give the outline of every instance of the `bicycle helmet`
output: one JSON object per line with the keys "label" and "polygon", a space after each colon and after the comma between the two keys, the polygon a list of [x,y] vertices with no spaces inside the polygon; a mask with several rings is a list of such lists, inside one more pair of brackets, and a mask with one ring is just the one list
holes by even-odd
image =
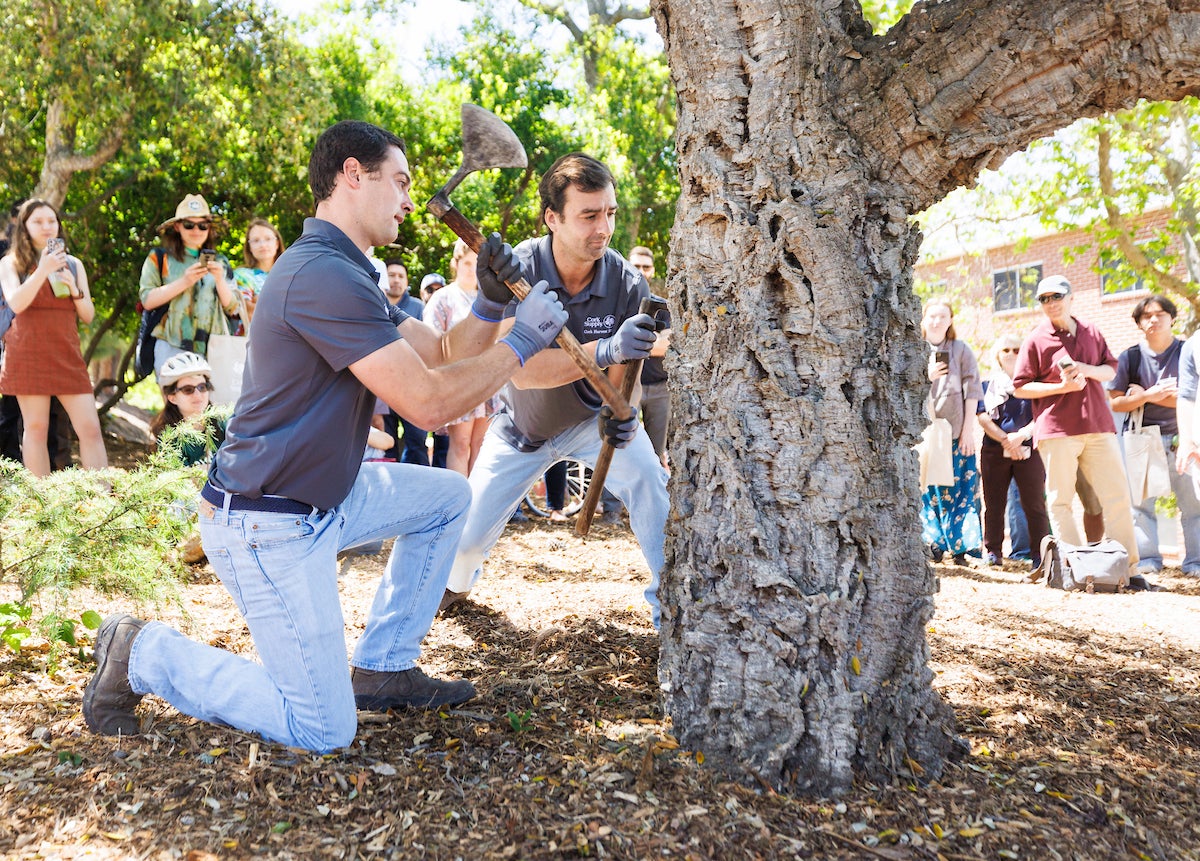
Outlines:
{"label": "bicycle helmet", "polygon": [[192,352],[184,352],[173,356],[165,362],[158,375],[160,386],[165,388],[172,385],[182,378],[193,375],[203,375],[211,380],[212,369],[206,359]]}

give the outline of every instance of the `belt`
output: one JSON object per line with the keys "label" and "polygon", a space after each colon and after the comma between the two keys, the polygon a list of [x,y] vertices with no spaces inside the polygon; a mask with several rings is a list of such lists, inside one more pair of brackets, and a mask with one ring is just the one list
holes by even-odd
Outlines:
{"label": "belt", "polygon": [[256,499],[228,492],[214,487],[210,483],[206,483],[201,491],[202,498],[218,508],[235,510],[310,515],[321,515],[322,511],[311,505],[287,498],[275,496],[264,496]]}

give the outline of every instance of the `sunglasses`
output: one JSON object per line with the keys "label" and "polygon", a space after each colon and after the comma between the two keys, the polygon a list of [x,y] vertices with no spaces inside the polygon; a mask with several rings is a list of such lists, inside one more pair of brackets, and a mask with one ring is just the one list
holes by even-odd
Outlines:
{"label": "sunglasses", "polygon": [[189,396],[198,393],[204,394],[213,391],[212,385],[207,383],[200,383],[202,384],[178,386],[175,388],[174,393]]}
{"label": "sunglasses", "polygon": [[1045,294],[1037,298],[1040,304],[1046,304],[1051,302],[1060,301],[1065,298],[1065,294]]}
{"label": "sunglasses", "polygon": [[188,230],[208,230],[211,226],[211,222],[201,222],[181,221],[180,224],[183,229]]}

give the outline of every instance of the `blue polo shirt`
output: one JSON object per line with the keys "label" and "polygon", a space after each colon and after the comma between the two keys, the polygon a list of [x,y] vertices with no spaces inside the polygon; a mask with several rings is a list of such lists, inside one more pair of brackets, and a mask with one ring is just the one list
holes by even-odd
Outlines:
{"label": "blue polo shirt", "polygon": [[324,510],[337,506],[347,497],[358,474],[376,398],[348,369],[349,365],[401,338],[396,327],[407,315],[390,305],[378,285],[376,268],[339,228],[321,219],[307,218],[302,236],[279,257],[263,285],[250,334],[242,391],[227,429],[226,441],[216,454],[210,478],[217,487],[252,498],[268,495],[283,496]]}
{"label": "blue polo shirt", "polygon": [[[552,233],[520,244],[514,250],[530,283],[546,280],[565,305],[568,315],[566,327],[582,343],[611,336],[624,321],[638,313],[641,300],[649,295],[649,287],[641,273],[611,247],[597,262],[591,282],[574,297],[568,296],[553,259]],[[500,391],[504,408],[494,421],[497,431],[516,448],[536,448],[548,439],[586,420],[594,419],[603,401],[586,380],[580,379],[572,383],[550,389],[519,389],[510,384]],[[505,312],[510,316],[516,311],[514,302]]]}

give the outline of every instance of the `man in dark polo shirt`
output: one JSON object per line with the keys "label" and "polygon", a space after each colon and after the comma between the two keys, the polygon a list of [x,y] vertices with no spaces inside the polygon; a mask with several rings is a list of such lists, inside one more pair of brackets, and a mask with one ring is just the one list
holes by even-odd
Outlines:
{"label": "man in dark polo shirt", "polygon": [[1100,503],[1107,534],[1124,546],[1129,554],[1131,585],[1146,585],[1136,576],[1138,559],[1127,480],[1104,385],[1114,377],[1117,362],[1098,328],[1071,315],[1072,294],[1068,280],[1062,276],[1050,276],[1040,281],[1035,295],[1046,318],[1023,344],[1013,377],[1015,397],[1032,399],[1035,422],[1035,442],[1045,464],[1048,513],[1053,532],[1065,543],[1079,545],[1084,543],[1073,512],[1077,473],[1082,472]]}
{"label": "man in dark polo shirt", "polygon": [[[106,618],[96,637],[97,672],[84,695],[83,716],[93,732],[130,735],[140,730],[135,708],[143,694],[156,693],[187,714],[308,750],[327,751],[350,744],[356,729],[356,707],[381,710],[402,706],[430,707],[461,702],[475,695],[470,682],[432,680],[414,665],[444,589],[470,498],[466,481],[452,472],[394,463],[361,463],[376,397],[428,427],[444,424],[489,396],[554,337],[567,317],[560,303],[540,282],[516,309],[515,321],[497,342],[509,292],[502,282],[521,273],[510,249],[494,234],[479,254],[480,291],[470,316],[443,338],[388,303],[366,251],[395,241],[400,222],[413,210],[404,144],[396,135],[364,122],[348,121],[332,126],[317,139],[308,168],[317,216],[306,220],[303,236],[278,259],[263,288],[250,337],[243,390],[201,496],[200,529],[206,554],[244,616],[261,662],[190,640],[165,625],[123,615]],[[392,537],[397,538],[350,665],[337,586],[337,554],[341,550]]]}
{"label": "man in dark polo shirt", "polygon": [[[647,357],[655,342],[654,320],[639,311],[639,302],[649,294],[648,282],[620,254],[608,247],[615,227],[616,200],[613,176],[602,163],[580,152],[561,157],[544,176],[539,187],[543,220],[549,233],[519,245],[516,251],[529,278],[546,279],[565,302],[569,316],[567,327],[616,381],[621,363]],[[491,423],[471,473],[472,504],[443,604],[447,606],[467,593],[480,576],[482,563],[530,485],[558,460],[573,459],[594,465],[602,444],[597,419],[602,403],[568,355],[550,348],[526,363],[502,391],[504,407]],[[658,623],[657,582],[663,562],[664,527],[668,509],[665,474],[648,437],[633,417],[619,433],[625,446],[615,452],[606,483],[630,512],[630,521],[652,575],[645,596]]]}
{"label": "man in dark polo shirt", "polygon": [[[649,356],[644,362],[640,379],[642,390],[640,405],[644,425],[655,451],[664,467],[670,469],[666,442],[671,416],[670,394],[667,385],[668,376],[664,364],[664,358],[670,344],[671,333],[669,312],[665,312],[666,328],[657,333],[656,343]],[[655,276],[655,265],[652,252],[646,246],[636,246],[629,250],[628,261],[651,283]]]}

